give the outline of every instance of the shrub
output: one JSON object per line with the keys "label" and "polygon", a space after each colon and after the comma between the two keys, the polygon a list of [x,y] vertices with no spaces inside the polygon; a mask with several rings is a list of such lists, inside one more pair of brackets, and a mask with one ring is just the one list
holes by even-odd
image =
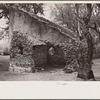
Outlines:
{"label": "shrub", "polygon": [[4,55],[9,55],[10,53],[9,49],[7,48],[5,48],[3,52]]}

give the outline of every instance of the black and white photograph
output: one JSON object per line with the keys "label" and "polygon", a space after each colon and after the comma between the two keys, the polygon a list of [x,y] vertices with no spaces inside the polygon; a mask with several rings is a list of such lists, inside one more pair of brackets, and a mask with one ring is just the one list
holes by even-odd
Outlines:
{"label": "black and white photograph", "polygon": [[42,3],[0,3],[0,81],[100,81],[100,4],[98,3],[44,3],[40,2]]}
{"label": "black and white photograph", "polygon": [[11,1],[0,1],[0,99],[100,99],[100,91],[99,93],[100,85],[100,2],[98,1],[41,1],[27,1],[13,0]]}

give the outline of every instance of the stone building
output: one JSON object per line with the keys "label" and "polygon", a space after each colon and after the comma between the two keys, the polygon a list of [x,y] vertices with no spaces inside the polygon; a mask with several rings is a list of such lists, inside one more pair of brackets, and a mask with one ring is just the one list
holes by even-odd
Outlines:
{"label": "stone building", "polygon": [[49,64],[66,64],[66,56],[65,58],[66,53],[64,53],[64,49],[62,49],[62,47],[64,44],[65,43],[75,43],[76,39],[76,38],[71,30],[67,29],[65,29],[62,27],[46,19],[30,13],[20,10],[16,9],[12,9],[10,13],[10,24],[9,28],[10,36],[11,48],[11,52],[10,56],[11,58],[9,71],[18,71],[33,72],[35,71],[35,67],[43,66]]}

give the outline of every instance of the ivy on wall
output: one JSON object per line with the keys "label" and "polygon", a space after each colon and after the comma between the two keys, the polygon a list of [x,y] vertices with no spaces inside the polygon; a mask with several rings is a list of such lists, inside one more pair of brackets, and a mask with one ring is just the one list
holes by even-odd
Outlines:
{"label": "ivy on wall", "polygon": [[19,67],[24,67],[28,68],[28,67],[32,68],[33,67],[34,69],[35,66],[34,61],[32,57],[32,49],[33,43],[26,37],[28,36],[22,33],[17,32],[13,32],[13,35],[11,43],[11,47],[10,51],[11,59],[10,64],[13,68],[14,66]]}

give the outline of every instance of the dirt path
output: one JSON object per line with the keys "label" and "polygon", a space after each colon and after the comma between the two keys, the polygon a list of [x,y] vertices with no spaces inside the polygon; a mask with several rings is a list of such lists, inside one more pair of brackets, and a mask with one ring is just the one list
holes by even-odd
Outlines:
{"label": "dirt path", "polygon": [[15,73],[5,72],[5,71],[0,73],[0,80],[3,81],[70,81],[75,80],[75,78],[77,74],[77,73],[68,74],[64,73],[65,72],[61,69],[63,68],[57,68],[53,69],[52,67],[52,70],[44,71],[33,73],[19,73],[21,74]]}
{"label": "dirt path", "polygon": [[[0,71],[0,81],[79,81],[82,79],[77,79],[77,72],[70,74],[68,74],[64,73],[63,68],[64,67],[60,68],[59,67],[53,68],[54,67],[50,68],[49,66],[49,68],[43,71],[38,72],[34,73],[19,73],[21,74],[17,73],[11,73],[8,71]],[[98,60],[94,60],[93,68],[94,74],[96,78],[96,80],[100,81],[100,59],[96,59]],[[8,69],[9,61],[9,57],[4,57],[0,56],[0,63],[2,63],[1,70],[2,68],[2,66],[7,67],[6,69]]]}
{"label": "dirt path", "polygon": [[100,59],[97,59],[93,61],[94,63],[92,68],[94,72],[94,75],[97,81],[100,81]]}

